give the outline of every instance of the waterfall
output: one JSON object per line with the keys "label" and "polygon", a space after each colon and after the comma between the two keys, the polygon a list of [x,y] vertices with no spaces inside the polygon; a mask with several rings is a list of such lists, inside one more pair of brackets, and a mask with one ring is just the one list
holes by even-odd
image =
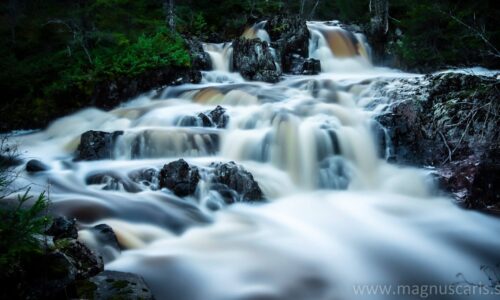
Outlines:
{"label": "waterfall", "polygon": [[[44,130],[12,137],[26,157],[41,159],[51,170],[32,175],[20,167],[16,183],[21,186],[34,181],[33,194],[49,187],[52,212],[76,218],[81,226],[106,223],[114,229],[124,250],[111,255],[105,269],[137,273],[144,277],[157,299],[201,300],[232,299],[354,299],[353,286],[359,284],[416,284],[420,283],[449,284],[457,281],[455,274],[462,273],[473,283],[485,280],[479,266],[498,264],[500,222],[494,217],[460,209],[447,198],[436,194],[428,170],[390,164],[378,154],[378,142],[372,131],[372,118],[377,112],[373,110],[390,99],[374,99],[369,92],[381,77],[420,76],[372,67],[369,58],[369,48],[362,37],[348,32],[338,26],[309,21],[311,35],[310,56],[321,60],[324,73],[312,76],[287,76],[279,83],[248,82],[234,74],[220,79],[220,74],[232,71],[230,43],[203,45],[213,61],[214,70],[205,73],[203,84],[169,87],[163,92],[143,95],[109,111],[87,109],[59,119]],[[208,175],[202,175],[195,195],[180,198],[167,189],[160,189],[153,183],[134,181],[135,191],[127,188],[139,173],[154,177],[164,165],[180,158],[204,171],[213,169],[212,162],[236,161],[252,174],[266,197],[267,203],[239,203],[227,206],[210,187]],[[73,162],[73,156],[80,141],[80,135],[87,130],[124,131],[117,138],[111,159]],[[218,104],[224,108],[229,121],[223,126],[204,127],[204,119]],[[119,189],[106,189],[104,184],[89,183],[87,179],[94,174],[113,174]],[[261,24],[245,34],[265,39],[269,37]],[[90,232],[82,230],[80,238],[93,245],[97,243]],[[408,295],[398,296],[377,295],[369,299],[399,299]]]}
{"label": "waterfall", "polygon": [[321,60],[322,71],[327,72],[344,72],[348,71],[353,72],[358,72],[371,68],[369,44],[368,46],[363,35],[358,33],[356,34],[343,29],[337,25],[329,25],[322,22],[307,22],[311,33],[311,37],[309,45],[309,56]]}

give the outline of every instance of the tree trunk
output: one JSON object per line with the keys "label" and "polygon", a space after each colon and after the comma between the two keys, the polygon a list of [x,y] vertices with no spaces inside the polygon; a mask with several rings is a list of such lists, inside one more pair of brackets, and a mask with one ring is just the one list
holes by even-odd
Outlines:
{"label": "tree trunk", "polygon": [[174,0],[165,0],[164,4],[164,8],[166,13],[166,22],[171,31],[175,31],[175,13]]}
{"label": "tree trunk", "polygon": [[385,61],[386,55],[387,35],[389,27],[388,19],[389,15],[389,0],[371,0],[369,6],[371,18],[370,22],[371,26],[371,31],[369,35],[369,39],[372,46],[372,58],[375,63],[380,63]]}

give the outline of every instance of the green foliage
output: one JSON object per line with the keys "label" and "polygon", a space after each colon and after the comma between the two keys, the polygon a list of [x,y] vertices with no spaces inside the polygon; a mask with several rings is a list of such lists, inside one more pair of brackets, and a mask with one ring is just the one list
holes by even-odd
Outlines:
{"label": "green foliage", "polygon": [[458,1],[438,1],[425,0],[417,2],[407,0],[394,3],[391,7],[391,15],[395,17],[391,25],[392,28],[400,28],[404,34],[393,46],[393,51],[398,54],[407,66],[411,68],[420,68],[450,65],[458,66],[463,65],[479,64],[488,65],[494,63],[495,58],[491,54],[491,47],[485,43],[483,36],[493,44],[498,44],[500,33],[498,22],[498,9],[493,6],[493,2],[485,0],[472,2]]}
{"label": "green foliage", "polygon": [[42,192],[30,207],[28,202],[33,199],[29,194],[30,188],[23,194],[18,196],[16,208],[6,208],[2,207],[0,210],[0,217],[2,221],[0,224],[0,270],[13,270],[20,265],[21,261],[30,256],[41,253],[42,247],[39,238],[43,233],[51,220],[46,216],[45,211],[48,205],[47,199]]}

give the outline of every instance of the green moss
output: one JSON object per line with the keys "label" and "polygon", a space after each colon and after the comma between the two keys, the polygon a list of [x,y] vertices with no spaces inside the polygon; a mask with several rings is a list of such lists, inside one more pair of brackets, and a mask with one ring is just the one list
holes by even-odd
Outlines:
{"label": "green moss", "polygon": [[75,283],[77,294],[79,298],[88,299],[94,299],[95,292],[97,289],[97,285],[91,281],[89,280],[82,280],[75,282]]}

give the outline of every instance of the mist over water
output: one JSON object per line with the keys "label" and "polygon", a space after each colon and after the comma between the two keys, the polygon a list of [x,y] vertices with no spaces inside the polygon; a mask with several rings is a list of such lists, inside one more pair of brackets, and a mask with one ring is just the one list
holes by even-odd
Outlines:
{"label": "mist over water", "polygon": [[[49,188],[53,212],[76,218],[82,226],[105,223],[112,227],[125,251],[111,254],[106,269],[137,273],[143,276],[158,299],[363,299],[401,299],[401,295],[355,296],[352,286],[360,284],[449,284],[459,281],[455,274],[462,273],[473,283],[488,283],[480,265],[494,265],[500,262],[500,221],[490,216],[460,209],[449,199],[437,195],[429,170],[398,166],[386,162],[372,131],[373,118],[391,99],[374,99],[371,90],[377,78],[420,76],[374,67],[370,63],[369,48],[363,37],[334,26],[309,21],[311,36],[309,53],[311,57],[320,59],[323,73],[315,76],[287,76],[277,84],[244,81],[240,75],[232,72],[230,44],[204,44],[215,70],[203,74],[202,84],[171,87],[159,92],[144,95],[108,112],[90,108],[60,119],[43,131],[15,137],[26,157],[39,159],[52,166],[51,170],[32,176],[25,174],[18,179],[19,184],[35,181],[33,192]],[[167,190],[155,190],[145,186],[128,185],[131,173],[148,168],[159,170],[164,164],[182,158],[200,168],[210,168],[210,162],[235,161],[252,173],[268,200],[265,204],[239,203],[228,206],[206,187],[207,178],[202,178],[194,197],[179,198]],[[111,161],[72,162],[81,134],[87,130],[124,131],[117,141]],[[227,128],[188,127],[183,125],[186,119],[214,109],[218,105],[224,106],[229,117]],[[110,173],[122,179],[118,190],[103,190],[103,185],[88,185],[86,180],[91,174]],[[99,246],[90,232],[82,230],[79,237],[95,247]],[[268,39],[261,23],[249,34]]]}

